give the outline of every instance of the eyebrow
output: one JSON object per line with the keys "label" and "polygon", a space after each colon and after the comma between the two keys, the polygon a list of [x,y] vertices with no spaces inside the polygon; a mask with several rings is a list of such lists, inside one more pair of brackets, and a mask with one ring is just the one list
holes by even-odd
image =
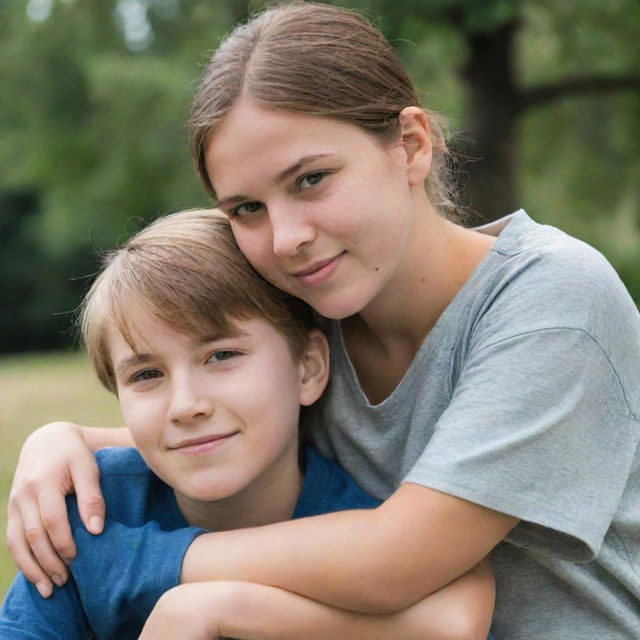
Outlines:
{"label": "eyebrow", "polygon": [[135,365],[143,364],[149,362],[153,360],[153,355],[146,353],[142,353],[140,354],[135,354],[132,356],[120,360],[115,368],[115,372],[116,376],[122,375],[126,370]]}
{"label": "eyebrow", "polygon": [[329,153],[324,153],[322,154],[316,154],[304,157],[294,164],[280,173],[276,178],[276,183],[281,183],[291,175],[295,173],[304,166],[319,159],[335,154]]}
{"label": "eyebrow", "polygon": [[227,339],[245,337],[249,335],[248,333],[237,328],[233,328],[228,331],[223,333],[208,334],[201,337],[193,339],[191,342],[194,347],[200,346],[209,343]]}
{"label": "eyebrow", "polygon": [[[334,155],[333,153],[324,153],[320,154],[315,154],[303,157],[295,163],[277,175],[275,181],[277,183],[281,183],[293,174],[300,170],[302,167],[319,159]],[[234,204],[250,200],[249,196],[242,194],[232,196],[218,199],[216,204],[219,208],[225,205]]]}
{"label": "eyebrow", "polygon": [[[130,367],[151,362],[158,357],[151,353],[134,353],[134,355],[121,359],[115,368],[115,372],[116,376],[122,374]],[[228,332],[213,334],[208,334],[190,341],[192,347],[196,348],[205,344],[231,338],[236,338],[245,337],[249,335],[248,333],[240,330],[232,330]]]}

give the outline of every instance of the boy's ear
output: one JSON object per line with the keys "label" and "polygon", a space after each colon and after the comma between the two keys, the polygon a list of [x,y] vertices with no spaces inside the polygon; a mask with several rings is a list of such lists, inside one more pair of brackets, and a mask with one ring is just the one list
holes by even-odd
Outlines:
{"label": "boy's ear", "polygon": [[423,109],[416,106],[410,106],[403,109],[399,115],[401,143],[406,153],[409,183],[413,186],[421,186],[429,174],[432,158],[432,142],[430,128],[426,114]]}
{"label": "boy's ear", "polygon": [[304,406],[310,406],[319,399],[327,385],[329,374],[329,349],[327,340],[324,334],[318,330],[312,330],[309,334],[306,346],[300,360],[300,404]]}

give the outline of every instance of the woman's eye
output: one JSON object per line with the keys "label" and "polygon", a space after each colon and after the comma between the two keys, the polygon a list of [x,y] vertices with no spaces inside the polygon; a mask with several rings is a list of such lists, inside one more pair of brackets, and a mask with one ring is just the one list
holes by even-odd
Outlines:
{"label": "woman's eye", "polygon": [[230,210],[228,215],[231,219],[240,217],[244,217],[257,212],[263,207],[262,203],[256,201],[250,202],[243,203],[235,207]]}
{"label": "woman's eye", "polygon": [[299,178],[296,185],[298,189],[306,189],[315,185],[322,181],[323,178],[327,175],[327,171],[318,171],[310,173],[304,175]]}
{"label": "woman's eye", "polygon": [[213,353],[209,358],[210,361],[217,362],[221,362],[229,360],[241,354],[240,352],[233,350],[220,350]]}
{"label": "woman's eye", "polygon": [[137,373],[132,376],[131,380],[134,382],[149,380],[161,377],[163,375],[157,370],[145,370]]}

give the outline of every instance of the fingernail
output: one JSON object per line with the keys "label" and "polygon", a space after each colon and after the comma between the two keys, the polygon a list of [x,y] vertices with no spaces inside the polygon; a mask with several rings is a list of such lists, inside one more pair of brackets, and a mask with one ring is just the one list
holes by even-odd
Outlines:
{"label": "fingernail", "polygon": [[41,582],[40,582],[36,584],[36,587],[38,591],[43,598],[47,598],[51,595],[52,591],[52,589],[51,585]]}
{"label": "fingernail", "polygon": [[95,515],[90,518],[89,523],[89,529],[93,534],[98,534],[102,531],[103,523],[103,519],[99,516]]}
{"label": "fingernail", "polygon": [[70,557],[66,557],[62,556],[62,559],[64,563],[68,566],[70,566],[73,560],[74,559]]}
{"label": "fingernail", "polygon": [[65,582],[65,578],[61,576],[57,575],[53,575],[52,578],[53,582],[59,587],[63,586]]}

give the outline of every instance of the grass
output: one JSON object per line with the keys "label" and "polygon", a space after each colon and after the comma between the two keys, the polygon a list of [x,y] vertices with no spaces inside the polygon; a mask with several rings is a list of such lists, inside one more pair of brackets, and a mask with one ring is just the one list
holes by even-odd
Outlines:
{"label": "grass", "polygon": [[7,589],[15,573],[15,568],[6,549],[7,500],[13,474],[22,444],[31,431],[44,423],[61,419],[69,420],[84,424],[110,425],[117,426],[122,424],[116,399],[99,385],[84,356],[76,353],[56,353],[21,356],[0,357],[0,393],[2,400],[0,411],[0,529],[0,598],[4,598]]}

